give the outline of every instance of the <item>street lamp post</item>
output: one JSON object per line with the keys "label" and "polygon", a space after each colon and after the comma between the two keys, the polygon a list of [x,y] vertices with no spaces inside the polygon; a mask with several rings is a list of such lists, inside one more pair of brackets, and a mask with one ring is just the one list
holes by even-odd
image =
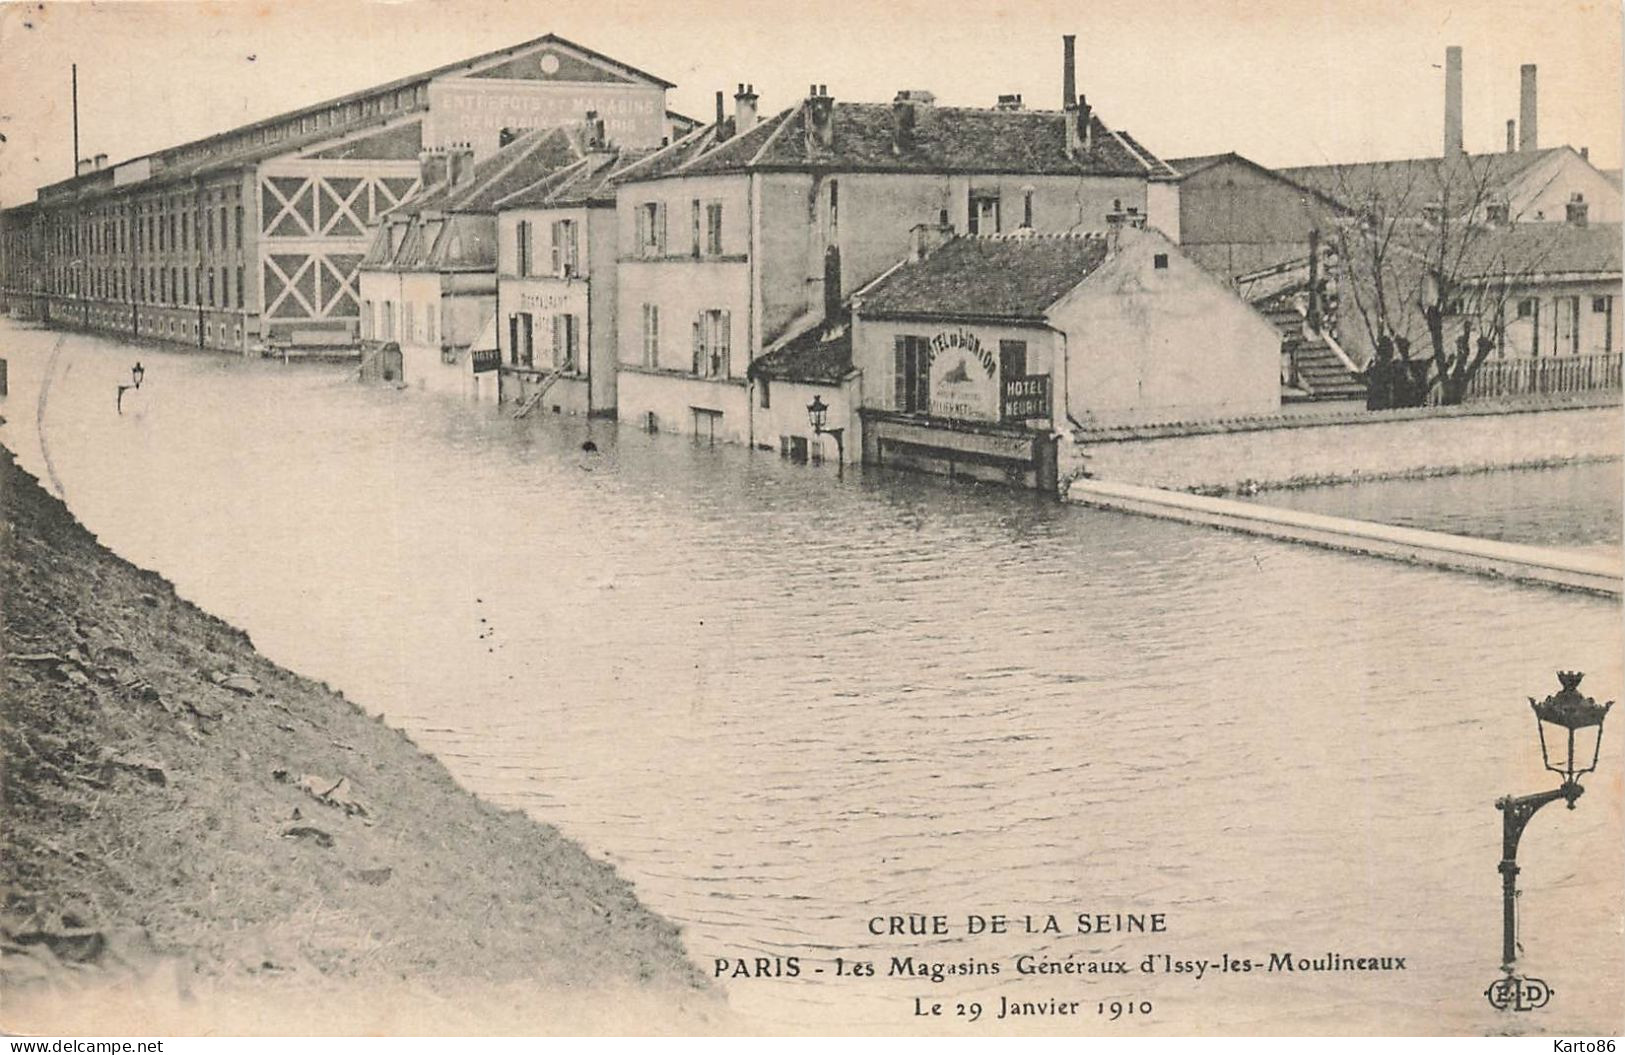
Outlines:
{"label": "street lamp post", "polygon": [[140,388],[144,375],[144,368],[138,360],[131,370],[132,383],[128,385],[119,385],[117,389],[117,404],[118,412],[122,415],[122,398],[126,391]]}
{"label": "street lamp post", "polygon": [[822,400],[820,395],[815,394],[807,408],[811,425],[815,435],[832,435],[837,443],[837,457],[838,473],[844,471],[844,427],[826,428],[829,407]]}
{"label": "street lamp post", "polygon": [[1544,1004],[1552,992],[1542,980],[1520,978],[1513,972],[1518,949],[1516,905],[1517,849],[1522,834],[1532,816],[1544,805],[1563,799],[1571,811],[1584,790],[1578,779],[1594,770],[1598,764],[1603,721],[1613,702],[1601,704],[1578,693],[1582,672],[1557,672],[1562,689],[1539,703],[1532,696],[1529,701],[1536,716],[1544,767],[1564,778],[1559,788],[1522,796],[1502,796],[1495,804],[1503,819],[1503,853],[1498,868],[1503,880],[1503,926],[1502,977],[1485,992],[1491,1004],[1499,1009],[1527,1010]]}

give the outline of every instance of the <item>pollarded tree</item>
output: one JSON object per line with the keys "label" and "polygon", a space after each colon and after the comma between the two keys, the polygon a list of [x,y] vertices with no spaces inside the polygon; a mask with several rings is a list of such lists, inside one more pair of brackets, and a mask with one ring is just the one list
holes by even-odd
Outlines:
{"label": "pollarded tree", "polygon": [[1521,224],[1502,195],[1497,156],[1463,156],[1334,169],[1335,194],[1350,211],[1333,233],[1339,268],[1339,320],[1356,319],[1372,353],[1367,372],[1372,407],[1461,403],[1481,365],[1505,343],[1509,303],[1536,275],[1564,232],[1562,224]]}

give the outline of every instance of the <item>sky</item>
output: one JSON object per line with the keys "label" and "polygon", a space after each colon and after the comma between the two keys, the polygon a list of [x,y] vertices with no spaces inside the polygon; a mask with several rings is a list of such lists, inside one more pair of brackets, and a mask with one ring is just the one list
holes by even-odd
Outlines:
{"label": "sky", "polygon": [[1517,116],[1520,64],[1539,66],[1541,145],[1586,145],[1599,168],[1621,165],[1621,11],[1616,0],[1087,0],[795,0],[657,0],[315,0],[77,2],[0,5],[0,205],[30,200],[36,188],[73,174],[69,66],[79,65],[81,155],[107,154],[113,163],[314,102],[552,32],[676,83],[667,105],[708,121],[715,91],[753,82],[765,114],[793,104],[816,82],[838,99],[886,102],[901,88],[929,89],[945,105],[990,106],[1000,93],[1020,92],[1029,108],[1060,106],[1061,34],[1077,34],[1079,87],[1102,117],[1166,158],[1233,150],[1270,167],[1433,155],[1441,152],[1444,48],[1463,46],[1466,148],[1476,152],[1503,149],[1506,119]]}

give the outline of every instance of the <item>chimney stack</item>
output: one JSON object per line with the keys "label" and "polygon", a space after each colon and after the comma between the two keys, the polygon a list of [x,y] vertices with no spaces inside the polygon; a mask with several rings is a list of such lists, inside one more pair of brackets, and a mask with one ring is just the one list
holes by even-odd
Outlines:
{"label": "chimney stack", "polygon": [[594,110],[588,110],[585,116],[585,137],[588,150],[601,150],[607,147],[606,128],[605,121],[598,116],[598,112]]}
{"label": "chimney stack", "polygon": [[910,259],[914,262],[921,261],[954,237],[954,228],[943,219],[936,224],[917,224],[911,230]]}
{"label": "chimney stack", "polygon": [[809,150],[832,148],[834,142],[833,113],[834,100],[827,93],[827,87],[821,84],[812,86],[812,93],[806,102],[806,141]]}
{"label": "chimney stack", "polygon": [[448,153],[448,167],[447,172],[450,184],[455,187],[463,184],[471,177],[474,167],[474,153],[471,143],[457,143],[450,147]]}
{"label": "chimney stack", "polygon": [[432,149],[419,153],[421,183],[423,188],[427,189],[447,181],[449,174],[449,157],[444,150]]}
{"label": "chimney stack", "polygon": [[1506,152],[1511,153],[1516,151],[1516,121],[1513,119],[1508,119],[1506,123]]}
{"label": "chimney stack", "polygon": [[1070,110],[1074,105],[1077,93],[1075,66],[1075,35],[1066,33],[1063,37],[1063,110]]}
{"label": "chimney stack", "polygon": [[1518,151],[1533,151],[1538,149],[1537,112],[1536,66],[1532,64],[1523,64],[1520,70],[1521,78]]}
{"label": "chimney stack", "polygon": [[1066,148],[1069,157],[1075,157],[1082,152],[1086,152],[1092,148],[1092,110],[1085,97],[1080,95],[1076,99],[1075,103],[1067,107],[1064,117],[1066,129]]}
{"label": "chimney stack", "polygon": [[893,130],[893,154],[902,155],[911,149],[915,141],[916,121],[917,116],[914,103],[903,96],[907,93],[900,93],[892,104]]}
{"label": "chimney stack", "polygon": [[1023,103],[1021,94],[1000,94],[997,100],[996,109],[1002,111],[1019,111],[1023,109]]}
{"label": "chimney stack", "polygon": [[716,137],[719,143],[728,137],[728,131],[724,124],[725,115],[724,104],[724,94],[723,90],[716,90],[715,95],[715,119]]}
{"label": "chimney stack", "polygon": [[1446,52],[1444,135],[1443,155],[1447,158],[1459,157],[1463,152],[1463,106],[1462,47],[1449,45]]}
{"label": "chimney stack", "polygon": [[758,96],[754,91],[754,86],[750,84],[739,84],[735,97],[735,118],[736,134],[743,134],[755,127],[758,119]]}

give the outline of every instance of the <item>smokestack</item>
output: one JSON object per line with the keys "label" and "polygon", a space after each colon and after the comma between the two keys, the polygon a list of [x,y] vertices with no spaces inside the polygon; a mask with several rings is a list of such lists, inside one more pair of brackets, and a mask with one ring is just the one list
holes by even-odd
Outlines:
{"label": "smokestack", "polygon": [[1445,157],[1459,157],[1463,152],[1462,51],[1461,46],[1448,46],[1446,53],[1446,67],[1443,153]]}
{"label": "smokestack", "polygon": [[1536,68],[1535,64],[1523,64],[1520,69],[1521,79],[1518,150],[1523,151],[1538,150]]}
{"label": "smokestack", "polygon": [[1068,110],[1076,105],[1075,42],[1075,35],[1069,34],[1063,36],[1063,110]]}
{"label": "smokestack", "polygon": [[1516,152],[1516,121],[1513,119],[1508,119],[1506,123],[1506,153]]}

